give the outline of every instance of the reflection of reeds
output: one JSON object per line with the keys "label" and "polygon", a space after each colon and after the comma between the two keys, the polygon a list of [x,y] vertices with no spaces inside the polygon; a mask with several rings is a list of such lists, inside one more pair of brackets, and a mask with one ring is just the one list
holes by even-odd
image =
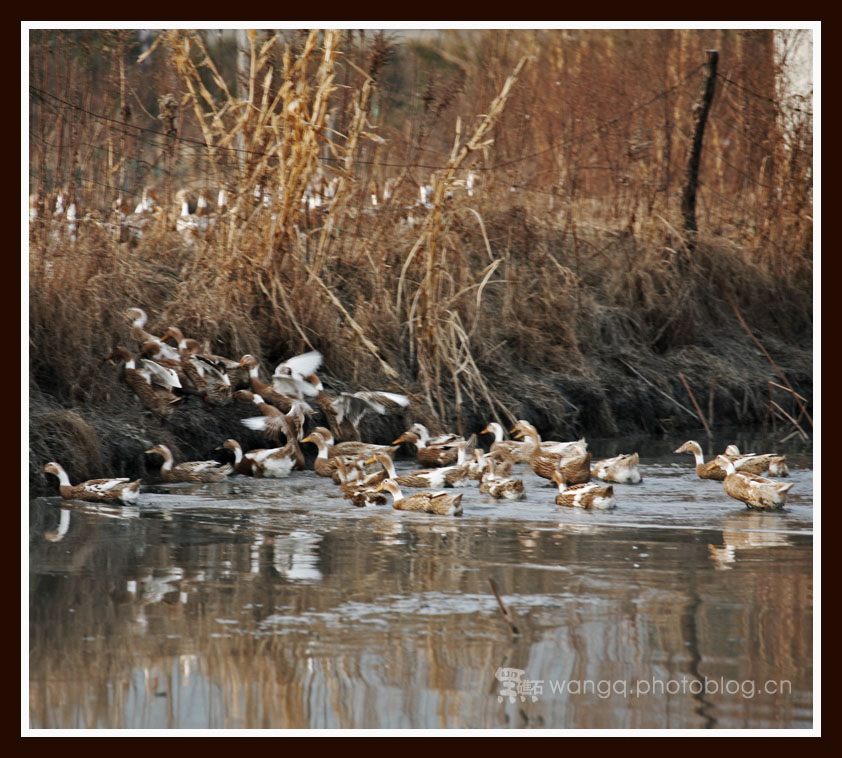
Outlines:
{"label": "reflection of reeds", "polygon": [[[524,567],[517,561],[523,530],[500,523],[438,533],[425,524],[401,523],[407,538],[394,545],[369,533],[369,520],[318,533],[323,539],[309,544],[323,577],[315,584],[279,576],[273,565],[273,542],[303,533],[288,523],[281,532],[277,515],[262,527],[244,524],[222,542],[212,523],[203,525],[177,513],[173,521],[100,519],[94,513],[74,512],[72,527],[60,544],[44,541],[37,511],[33,523],[31,609],[30,710],[33,727],[157,728],[474,727],[502,725],[494,673],[500,665],[523,668],[531,678],[633,679],[687,674],[686,617],[689,586],[695,582],[700,674],[792,680],[794,691],[810,691],[810,565],[738,563],[733,572],[712,573],[693,564],[706,561],[695,542],[681,543],[676,572],[628,571],[626,559],[632,553],[628,539],[570,532],[559,541],[553,531],[528,531],[530,564],[566,568],[563,572]],[[546,726],[608,727],[611,720],[629,726],[695,726],[692,701],[679,699],[638,701],[552,696],[546,682],[541,702],[526,707],[530,719],[543,718]],[[490,565],[497,572],[522,633],[515,644],[494,619],[499,612],[486,583]],[[795,700],[784,697],[776,705],[781,723],[794,718]],[[733,520],[736,532],[766,524],[748,515]]]}

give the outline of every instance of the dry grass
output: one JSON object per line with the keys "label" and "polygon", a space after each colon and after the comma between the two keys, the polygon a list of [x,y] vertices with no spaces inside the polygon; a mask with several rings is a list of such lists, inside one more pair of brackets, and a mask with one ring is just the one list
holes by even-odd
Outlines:
{"label": "dry grass", "polygon": [[[687,402],[678,374],[683,373],[704,408],[714,378],[716,422],[757,423],[768,409],[767,381],[778,379],[736,320],[729,297],[798,392],[810,397],[811,273],[808,208],[793,183],[753,215],[754,233],[711,193],[699,217],[701,231],[692,256],[676,228],[680,214],[665,194],[650,192],[658,163],[633,165],[614,194],[510,192],[518,177],[487,171],[473,196],[464,191],[467,173],[506,156],[515,133],[535,140],[511,119],[527,111],[540,124],[552,114],[524,104],[525,91],[545,92],[541,59],[557,49],[526,40],[492,66],[496,87],[444,92],[434,86],[418,126],[425,141],[448,126],[450,145],[441,172],[391,171],[397,181],[393,198],[372,208],[367,201],[369,179],[382,180],[401,138],[388,127],[382,111],[384,69],[393,51],[382,36],[355,48],[337,32],[312,32],[289,39],[252,34],[240,88],[232,87],[202,34],[175,30],[160,37],[149,57],[182,86],[169,119],[182,137],[189,122],[204,142],[201,187],[226,187],[229,207],[206,234],[187,240],[174,231],[176,179],[189,179],[186,143],[162,136],[158,157],[170,168],[160,194],[165,210],[137,244],[122,243],[90,219],[82,220],[74,242],[50,219],[32,224],[30,252],[30,373],[36,405],[48,397],[61,408],[75,408],[81,422],[34,412],[32,460],[74,454],[59,440],[77,434],[82,442],[74,464],[79,475],[103,475],[121,456],[97,460],[89,429],[114,442],[105,420],[117,405],[138,414],[117,370],[101,360],[118,343],[133,348],[124,313],[136,305],[148,311],[152,333],[175,325],[219,355],[259,355],[265,368],[303,350],[319,349],[324,355],[328,389],[391,389],[412,397],[411,416],[433,427],[473,432],[493,419],[531,418],[542,433],[580,436],[698,424],[675,404]],[[169,426],[143,417],[126,439],[154,439],[205,456],[218,435],[236,436],[238,409],[217,414],[191,407]],[[317,210],[308,207],[308,193],[334,180],[334,192]],[[432,185],[431,208],[414,207],[418,183]],[[399,420],[372,422],[370,434],[388,436]],[[453,112],[457,102],[479,115],[470,127]],[[93,141],[95,125],[78,123],[77,142]],[[777,159],[774,166],[803,182],[799,167]],[[36,165],[50,165],[45,152]]]}

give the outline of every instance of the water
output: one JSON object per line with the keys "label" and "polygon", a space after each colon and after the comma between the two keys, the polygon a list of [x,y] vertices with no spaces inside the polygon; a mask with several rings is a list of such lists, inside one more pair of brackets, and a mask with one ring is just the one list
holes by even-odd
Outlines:
{"label": "water", "polygon": [[[611,513],[591,513],[554,506],[555,489],[519,465],[528,494],[524,502],[498,501],[464,488],[464,516],[453,518],[398,512],[386,506],[359,510],[343,499],[333,484],[311,472],[296,472],[286,480],[252,480],[238,476],[219,484],[145,486],[137,508],[116,508],[43,497],[30,502],[30,728],[234,728],[808,728],[812,726],[812,458],[810,449],[787,448],[793,486],[786,512],[753,513],[725,495],[720,483],[697,479],[690,456],[670,454],[684,439],[668,442],[590,443],[595,458],[638,449],[644,481],[638,485],[614,485],[618,507]],[[520,634],[505,621],[488,582],[493,578]],[[744,449],[769,450],[775,443],[738,439]],[[404,460],[399,471],[416,468]]]}

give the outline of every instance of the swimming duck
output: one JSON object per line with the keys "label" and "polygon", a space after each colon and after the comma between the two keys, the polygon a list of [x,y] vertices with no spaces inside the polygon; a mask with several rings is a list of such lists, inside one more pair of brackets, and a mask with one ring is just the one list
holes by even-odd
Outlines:
{"label": "swimming duck", "polygon": [[234,468],[240,474],[257,478],[283,478],[288,476],[295,463],[295,451],[288,442],[286,446],[269,449],[255,449],[244,453],[237,440],[229,439],[218,449],[226,449],[232,451],[235,457]]}
{"label": "swimming duck", "polygon": [[585,483],[568,486],[563,468],[557,468],[550,477],[558,486],[558,493],[555,498],[555,503],[564,506],[588,509],[610,510],[615,508],[613,485],[601,486],[591,483]]}
{"label": "swimming duck", "polygon": [[365,475],[363,470],[364,462],[359,458],[353,466],[357,473],[355,478],[351,478],[343,456],[336,456],[336,472],[339,477],[341,490],[346,499],[350,499],[356,507],[365,507],[386,504],[387,500],[386,494],[376,489],[377,485],[382,481],[379,477],[379,472],[373,475]]}
{"label": "swimming duck", "polygon": [[377,487],[377,491],[384,490],[393,496],[393,508],[397,510],[410,511],[419,511],[448,516],[460,516],[462,512],[462,493],[452,494],[445,491],[429,491],[417,493],[407,497],[403,497],[400,487],[393,479],[386,479]]}
{"label": "swimming duck", "polygon": [[183,401],[183,397],[175,396],[170,388],[153,383],[151,370],[138,367],[136,361],[126,348],[118,347],[103,360],[121,360],[124,364],[124,379],[135,393],[145,407],[162,418],[169,418],[175,410],[177,404]]}
{"label": "swimming duck", "polygon": [[531,454],[529,448],[531,443],[521,440],[511,440],[505,439],[505,432],[501,424],[494,422],[490,422],[479,434],[493,433],[495,438],[490,447],[490,451],[494,452],[498,450],[505,451],[517,462],[527,463]]}
{"label": "swimming duck", "polygon": [[412,431],[407,431],[392,443],[398,445],[402,442],[408,442],[416,446],[417,450],[416,456],[418,461],[424,465],[433,466],[446,466],[453,465],[456,461],[459,453],[455,447],[447,446],[427,446],[424,440],[416,433]]}
{"label": "swimming duck", "polygon": [[782,483],[737,470],[732,460],[723,455],[718,455],[714,461],[727,473],[722,483],[725,491],[729,496],[746,504],[748,508],[759,510],[770,510],[783,508],[786,502],[787,493],[795,483]]}
{"label": "swimming duck", "polygon": [[50,462],[45,465],[43,472],[55,475],[59,480],[59,490],[62,498],[67,500],[76,499],[92,502],[120,502],[126,504],[135,504],[139,497],[141,480],[130,481],[129,478],[117,478],[89,480],[77,485],[71,485],[68,475],[61,465],[56,462]]}
{"label": "swimming duck", "polygon": [[419,423],[414,423],[409,430],[419,436],[426,447],[445,446],[449,446],[464,439],[463,437],[452,433],[448,433],[432,437],[426,427]]}
{"label": "swimming duck", "polygon": [[391,457],[382,453],[378,453],[367,460],[366,463],[378,462],[383,468],[381,480],[388,478],[394,480],[399,485],[413,488],[442,487],[447,485],[446,475],[456,467],[445,467],[419,470],[408,474],[398,475]]}
{"label": "swimming duck", "polygon": [[316,397],[318,391],[311,381],[306,378],[315,373],[321,365],[323,357],[319,351],[311,351],[291,358],[277,366],[272,377],[273,386],[276,391],[287,396],[301,398],[305,396]]}
{"label": "swimming duck", "polygon": [[642,481],[642,477],[638,468],[639,458],[638,452],[628,455],[620,455],[607,459],[600,460],[591,465],[591,476],[606,481],[618,483],[638,483]]}
{"label": "swimming duck", "polygon": [[492,458],[487,460],[487,467],[483,472],[479,487],[479,491],[484,494],[489,494],[495,498],[504,498],[517,501],[525,499],[523,480],[505,477],[497,474],[495,460]]}
{"label": "swimming duck", "polygon": [[737,459],[749,458],[760,463],[759,458],[765,464],[765,468],[759,471],[752,471],[751,473],[761,474],[767,469],[770,476],[781,477],[785,477],[789,475],[789,471],[787,465],[785,455],[769,454],[741,454],[739,448],[735,445],[729,445],[726,449],[724,455],[732,459],[735,463],[736,470],[744,470],[738,464]]}
{"label": "swimming duck", "polygon": [[333,477],[336,471],[338,461],[341,457],[347,467],[353,467],[356,460],[356,456],[351,457],[339,455],[329,458],[328,453],[328,447],[323,436],[314,430],[300,442],[310,442],[316,445],[318,449],[318,455],[314,462],[314,469],[318,475],[329,477]]}
{"label": "swimming duck", "polygon": [[452,487],[467,487],[480,480],[482,475],[482,470],[477,464],[475,456],[476,435],[472,435],[468,440],[460,439],[452,444],[457,453],[457,459],[455,464],[451,465],[445,473],[445,482]]}
{"label": "swimming duck", "polygon": [[230,464],[222,464],[214,460],[187,462],[173,466],[174,460],[171,452],[166,445],[158,445],[144,452],[147,454],[159,454],[164,460],[159,474],[164,482],[215,482],[224,481],[233,470]]}
{"label": "swimming duck", "polygon": [[320,434],[324,439],[328,449],[328,458],[332,457],[336,455],[342,455],[347,457],[360,456],[370,457],[379,453],[383,453],[393,457],[398,448],[397,444],[392,446],[356,441],[348,441],[336,443],[332,433],[326,427],[315,427],[312,432]]}
{"label": "swimming duck", "polygon": [[587,444],[584,438],[572,442],[542,441],[534,425],[524,420],[518,420],[510,432],[518,439],[523,439],[526,444],[525,448],[521,448],[520,457],[527,456],[525,460],[520,460],[516,458],[516,462],[529,462],[535,451],[539,449],[545,452],[564,456],[583,455],[587,449]]}
{"label": "swimming duck", "polygon": [[[694,455],[695,461],[695,471],[700,478],[721,481],[725,480],[726,474],[725,469],[714,460],[705,463],[702,449],[698,442],[690,440],[673,452],[678,453],[688,452]],[[763,460],[764,456],[750,456],[732,459],[736,471],[758,475],[769,469],[769,460]]]}
{"label": "swimming duck", "polygon": [[553,479],[553,473],[561,466],[567,484],[574,485],[590,482],[590,467],[591,457],[589,452],[583,450],[585,440],[569,443],[550,443],[553,447],[543,447],[538,434],[534,427],[527,422],[519,421],[513,430],[516,434],[529,439],[533,450],[529,463],[534,472],[545,479]]}

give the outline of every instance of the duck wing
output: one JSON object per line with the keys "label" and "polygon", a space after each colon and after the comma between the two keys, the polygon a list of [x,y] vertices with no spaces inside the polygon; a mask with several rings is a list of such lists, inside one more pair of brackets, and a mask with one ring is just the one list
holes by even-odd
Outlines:
{"label": "duck wing", "polygon": [[150,384],[154,384],[166,388],[181,388],[182,386],[177,374],[173,369],[165,367],[149,359],[142,358],[137,361],[138,370]]}

